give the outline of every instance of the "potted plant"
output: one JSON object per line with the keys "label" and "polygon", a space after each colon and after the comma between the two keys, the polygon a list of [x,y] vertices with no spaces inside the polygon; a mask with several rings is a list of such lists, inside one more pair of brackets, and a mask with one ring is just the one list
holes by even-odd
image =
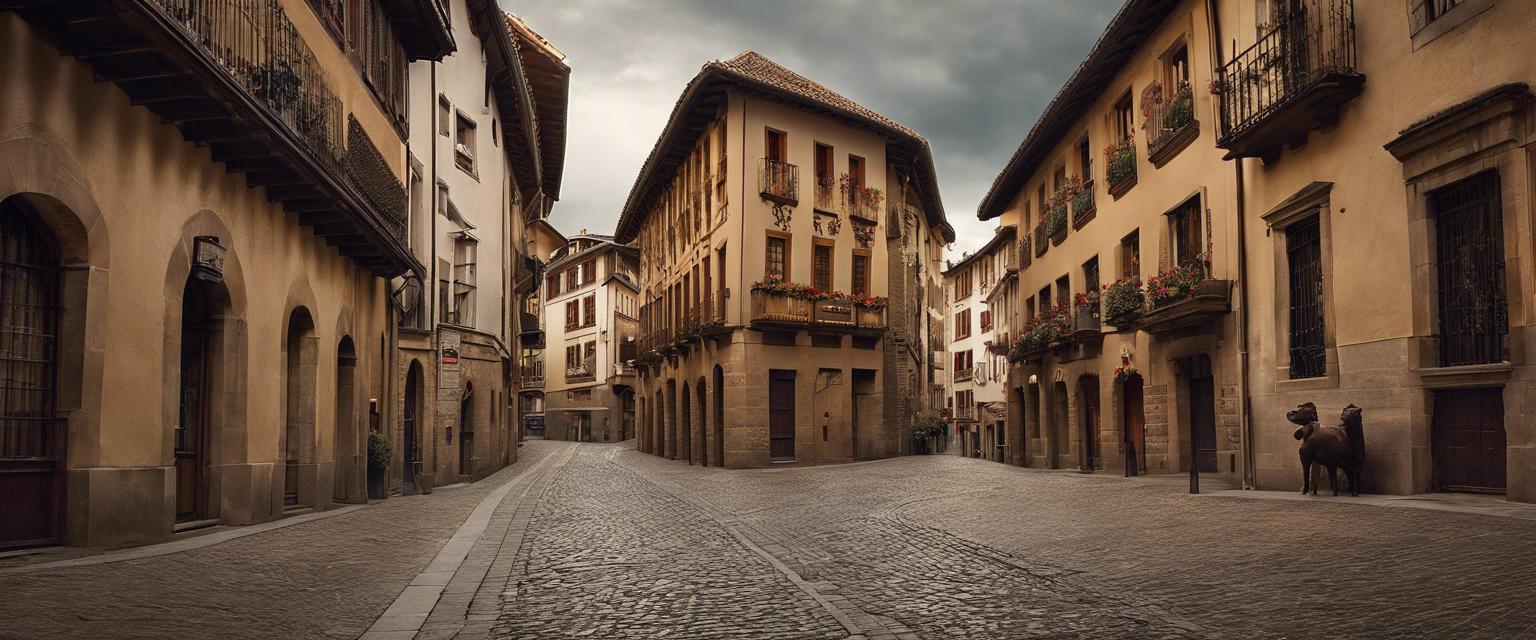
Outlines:
{"label": "potted plant", "polygon": [[1068,208],[1067,199],[1063,198],[1056,202],[1049,203],[1045,219],[1046,233],[1050,238],[1052,244],[1059,245],[1067,236],[1067,226]]}
{"label": "potted plant", "polygon": [[1161,124],[1164,132],[1176,132],[1194,120],[1193,94],[1190,84],[1186,81],[1181,81],[1177,87],[1168,110],[1163,115]]}
{"label": "potted plant", "polygon": [[375,432],[369,434],[368,441],[367,472],[368,498],[373,499],[382,499],[387,498],[388,490],[387,470],[390,464],[392,452],[390,441],[381,434]]}
{"label": "potted plant", "polygon": [[1164,268],[1146,282],[1145,291],[1151,307],[1156,308],[1163,307],[1195,296],[1206,271],[1197,260],[1174,267]]}
{"label": "potted plant", "polygon": [[1136,153],[1133,135],[1128,133],[1125,138],[1107,146],[1104,151],[1106,159],[1106,178],[1112,190],[1117,187],[1136,177]]}
{"label": "potted plant", "polygon": [[1141,286],[1132,278],[1122,278],[1112,283],[1104,285],[1101,297],[1102,303],[1102,315],[1109,324],[1123,328],[1133,323],[1144,303],[1145,298]]}

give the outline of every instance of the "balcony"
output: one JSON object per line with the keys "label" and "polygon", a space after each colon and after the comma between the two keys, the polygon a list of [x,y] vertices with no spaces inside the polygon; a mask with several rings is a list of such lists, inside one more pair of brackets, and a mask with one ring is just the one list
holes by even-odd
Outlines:
{"label": "balcony", "polygon": [[1106,171],[1106,184],[1108,193],[1115,199],[1119,198],[1136,185],[1138,179],[1136,146],[1133,138],[1127,137],[1108,146],[1104,151]]}
{"label": "balcony", "polygon": [[958,383],[972,380],[974,372],[974,366],[954,370],[953,377],[954,382]]}
{"label": "balcony", "polygon": [[1079,343],[1097,341],[1101,341],[1103,337],[1101,329],[1099,306],[1096,296],[1091,303],[1076,306],[1073,327],[1072,340]]}
{"label": "balcony", "polygon": [[1144,105],[1147,115],[1143,125],[1147,133],[1148,159],[1158,168],[1162,167],[1198,136],[1199,123],[1195,118],[1194,93],[1188,82],[1181,82],[1177,86],[1166,88],[1172,95],[1165,95],[1165,89],[1158,85],[1153,93],[1157,97]]}
{"label": "balcony", "polygon": [[578,383],[595,381],[595,369],[591,363],[587,363],[576,367],[567,367],[565,374],[565,379],[567,383]]}
{"label": "balcony", "polygon": [[[244,173],[248,186],[265,188],[267,200],[278,203],[354,263],[383,277],[401,274],[416,264],[405,244],[406,193],[399,179],[357,120],[349,115],[309,46],[276,0],[144,0],[60,2],[13,0],[7,3],[38,28],[48,31],[63,52],[89,63],[98,77],[116,83],[135,104],[143,106],[179,129],[187,141],[210,148],[212,159],[230,171]],[[387,140],[391,155],[399,152],[399,140]],[[381,77],[381,81],[398,90],[393,76]],[[404,60],[398,63],[402,82]]]}
{"label": "balcony", "polygon": [[532,349],[545,349],[545,333],[538,315],[522,311],[521,318],[519,341],[523,348]]}
{"label": "balcony", "polygon": [[1094,182],[1090,179],[1084,182],[1071,199],[1073,229],[1079,229],[1093,218],[1096,213],[1096,207],[1094,187]]}
{"label": "balcony", "polygon": [[988,342],[988,352],[997,355],[1006,355],[1012,343],[1012,335],[1010,330],[998,330],[993,333],[991,338]]}
{"label": "balcony", "polygon": [[828,175],[816,177],[814,208],[819,211],[835,214],[840,213],[842,204],[837,185],[837,179]]}
{"label": "balcony", "polygon": [[759,184],[761,197],[777,204],[795,207],[798,203],[798,166],[770,158],[762,158],[759,164]]}
{"label": "balcony", "polygon": [[1352,0],[1305,0],[1298,9],[1276,20],[1276,24],[1219,70],[1215,88],[1221,92],[1221,132],[1216,145],[1228,151],[1225,158],[1259,157],[1267,163],[1277,160],[1284,146],[1303,144],[1311,130],[1335,124],[1342,106],[1361,92],[1366,77],[1356,71],[1355,23]]}
{"label": "balcony", "polygon": [[1232,280],[1205,279],[1196,284],[1195,293],[1172,299],[1150,300],[1148,309],[1135,322],[1137,328],[1152,334],[1159,334],[1201,325],[1217,319],[1230,311]]}
{"label": "balcony", "polygon": [[859,187],[850,188],[846,204],[848,213],[852,216],[872,222],[878,222],[879,214],[880,197],[871,189]]}
{"label": "balcony", "polygon": [[542,389],[545,385],[545,379],[542,361],[531,365],[525,364],[520,366],[519,373],[522,389]]}
{"label": "balcony", "polygon": [[771,291],[757,290],[752,292],[752,327],[759,329],[782,329],[822,331],[878,335],[886,330],[885,308],[864,308],[844,300],[814,300],[800,299]]}

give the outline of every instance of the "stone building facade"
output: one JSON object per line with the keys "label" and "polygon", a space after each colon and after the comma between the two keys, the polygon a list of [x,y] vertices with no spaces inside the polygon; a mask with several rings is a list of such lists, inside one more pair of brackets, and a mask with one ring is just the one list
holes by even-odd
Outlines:
{"label": "stone building facade", "polygon": [[542,263],[533,252],[533,228],[544,224],[558,195],[563,169],[564,110],[569,72],[562,53],[516,17],[483,0],[449,0],[447,12],[458,50],[440,60],[415,62],[410,68],[410,246],[424,268],[420,277],[396,283],[407,300],[400,321],[396,376],[400,387],[393,484],[400,492],[430,491],[433,486],[478,479],[515,461],[521,426],[519,390],[526,382],[518,362],[525,334],[527,298],[537,296]]}
{"label": "stone building facade", "polygon": [[[390,278],[422,269],[406,244],[405,80],[408,60],[439,58],[451,49],[451,37],[434,3],[351,5],[355,20],[343,21],[300,0],[189,3],[150,0],[124,3],[5,2],[0,19],[0,236],[5,237],[3,289],[8,389],[0,414],[6,449],[0,452],[0,547],[43,544],[122,546],[165,541],[178,529],[218,523],[238,526],[367,499],[367,434],[393,418],[391,361],[395,326]],[[237,31],[213,27],[249,18]],[[270,47],[239,47],[258,38]]]}
{"label": "stone building facade", "polygon": [[[1301,472],[1286,410],[1313,401],[1328,423],[1349,403],[1363,408],[1366,438],[1363,490],[1399,494],[1450,490],[1495,493],[1526,502],[1536,496],[1529,401],[1530,279],[1532,98],[1526,26],[1536,20],[1536,6],[1504,1],[1365,3],[1342,0],[1131,1],[1127,2],[1006,167],[978,212],[1036,236],[1020,243],[1018,283],[1001,294],[1023,305],[1013,328],[1044,340],[1011,337],[1011,420],[1027,433],[1014,464],[1184,471],[1191,459],[1261,489],[1298,489]],[[1115,284],[1122,277],[1136,285],[1080,302],[1060,295]],[[1065,321],[1035,322],[1046,297],[1071,308]],[[1070,392],[1085,374],[1100,380],[1098,393]],[[1195,271],[1160,272],[1183,265],[1187,254],[1198,254]],[[1086,189],[1068,176],[1089,178]]]}
{"label": "stone building facade", "polygon": [[1017,257],[1015,227],[1005,225],[999,227],[991,240],[981,248],[950,265],[944,272],[950,374],[945,379],[951,453],[1002,462],[1006,455],[1007,430],[1006,386],[1008,367],[1004,352],[993,348],[997,336],[1008,332],[997,325],[999,318],[1006,322],[1005,307],[993,308],[992,294],[1008,279],[1016,275],[1016,266],[1011,262]]}
{"label": "stone building facade", "polygon": [[[842,461],[896,455],[908,450],[907,425],[926,402],[919,390],[932,383],[930,352],[923,348],[932,324],[925,306],[938,303],[932,284],[941,247],[954,237],[942,213],[928,145],[915,133],[755,53],[707,64],[686,88],[633,189],[617,227],[616,240],[639,248],[642,340],[634,361],[640,368],[638,447],[643,451],[709,465],[755,467],[777,462]],[[815,170],[802,180],[799,166]]]}
{"label": "stone building facade", "polygon": [[623,441],[634,436],[636,371],[632,361],[639,338],[639,292],[634,279],[639,259],[634,248],[614,243],[611,236],[589,234],[583,229],[560,251],[555,254],[546,268],[543,318],[547,340],[544,362],[553,374],[545,380],[544,435],[551,439],[591,442]]}

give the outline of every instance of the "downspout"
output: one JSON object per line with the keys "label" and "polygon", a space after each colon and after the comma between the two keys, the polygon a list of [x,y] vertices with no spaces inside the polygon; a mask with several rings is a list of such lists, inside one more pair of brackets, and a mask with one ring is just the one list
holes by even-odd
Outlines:
{"label": "downspout", "polygon": [[[429,280],[421,289],[428,292],[431,312],[428,318],[423,318],[424,323],[432,327],[429,343],[433,354],[433,365],[441,362],[439,355],[439,336],[434,319],[441,312],[436,307],[438,297],[436,289],[437,283],[436,273],[438,185],[438,139],[441,123],[437,122],[439,103],[436,71],[438,63],[433,60],[430,64],[430,93],[428,99],[432,125],[428,133],[430,142],[430,181],[426,183],[432,203],[428,211],[430,221],[428,242]],[[432,467],[428,475],[435,481],[438,462],[436,454],[437,425],[435,420],[428,420],[424,439],[432,451],[431,461]],[[434,374],[434,399],[436,395],[437,379]],[[422,437],[422,430],[418,427],[418,438]]]}
{"label": "downspout", "polygon": [[[738,216],[741,232],[738,237],[741,244],[738,248],[739,259],[738,263],[742,265],[738,270],[738,290],[744,290],[745,245],[746,181],[746,163],[747,108],[748,100],[745,94],[740,94],[742,104],[741,133],[739,138],[742,151],[740,161],[742,167],[739,205],[742,211]],[[739,317],[743,326],[749,323],[748,311],[743,305],[739,310]],[[741,300],[747,300],[749,296],[742,295]],[[729,98],[726,105],[729,110]]]}
{"label": "downspout", "polygon": [[[1253,440],[1251,414],[1250,374],[1249,295],[1247,284],[1246,215],[1244,162],[1240,157],[1233,161],[1234,175],[1237,246],[1237,284],[1239,296],[1237,315],[1239,330],[1239,399],[1240,445],[1243,460],[1242,481],[1243,489],[1255,489]],[[1207,0],[1206,8],[1211,34],[1211,52],[1217,70],[1221,69],[1224,65],[1221,43],[1220,19],[1213,0]],[[1220,117],[1214,120],[1220,127]]]}

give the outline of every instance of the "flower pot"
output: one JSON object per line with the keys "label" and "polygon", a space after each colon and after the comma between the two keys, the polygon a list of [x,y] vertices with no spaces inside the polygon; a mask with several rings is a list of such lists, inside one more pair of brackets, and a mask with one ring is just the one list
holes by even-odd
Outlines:
{"label": "flower pot", "polygon": [[370,466],[367,471],[367,490],[369,499],[384,499],[388,497],[388,484],[387,469]]}
{"label": "flower pot", "polygon": [[1067,229],[1064,227],[1049,236],[1053,245],[1059,245],[1067,238]]}

